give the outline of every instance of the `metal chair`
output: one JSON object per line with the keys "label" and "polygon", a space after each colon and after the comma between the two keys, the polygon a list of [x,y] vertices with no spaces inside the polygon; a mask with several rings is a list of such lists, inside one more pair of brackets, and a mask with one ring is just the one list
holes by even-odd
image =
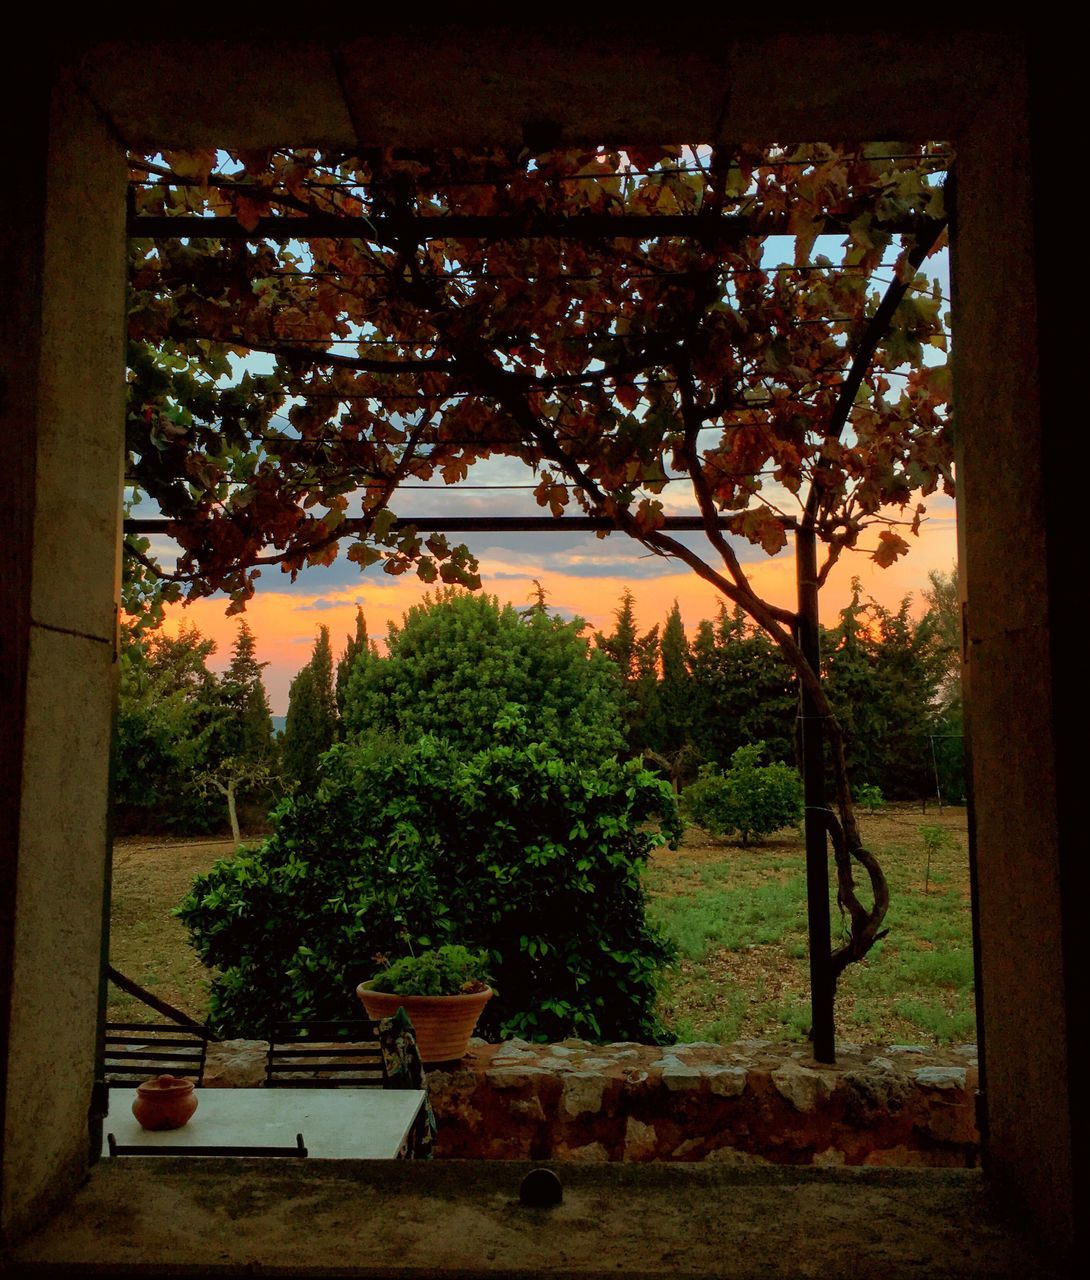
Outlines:
{"label": "metal chair", "polygon": [[266,1063],[265,1086],[301,1088],[357,1087],[388,1087],[388,1074],[378,1034],[378,1024],[366,1019],[345,1021],[324,1021],[278,1022],[271,1028]]}
{"label": "metal chair", "polygon": [[134,1087],[150,1077],[166,1074],[193,1078],[198,1087],[202,1084],[209,1036],[207,1030],[171,1023],[106,1023],[105,1028],[102,1067],[99,1077],[109,1086]]}
{"label": "metal chair", "polygon": [[400,1158],[431,1159],[436,1130],[435,1119],[427,1095],[427,1084],[412,1025],[402,1009],[397,1015],[379,1022],[363,1019],[344,1021],[279,1022],[272,1027],[266,1065],[266,1087],[379,1087],[391,1089],[422,1089],[426,1095],[401,1152]]}

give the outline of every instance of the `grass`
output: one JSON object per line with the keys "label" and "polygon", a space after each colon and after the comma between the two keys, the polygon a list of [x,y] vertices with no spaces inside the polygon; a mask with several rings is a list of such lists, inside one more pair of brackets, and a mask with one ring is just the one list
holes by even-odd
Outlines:
{"label": "grass", "polygon": [[[681,1039],[725,1042],[740,1038],[804,1039],[810,1026],[803,845],[799,833],[787,830],[758,847],[745,849],[711,837],[694,826],[678,851],[659,850],[646,874],[651,916],[678,946],[678,959],[665,976],[660,992],[659,1017]],[[850,966],[840,981],[837,1000],[838,1037],[850,1041],[944,1044],[975,1039],[973,971],[965,812],[960,808],[922,814],[918,806],[892,806],[884,812],[860,815],[863,838],[882,863],[890,886],[889,934],[862,963]],[[841,925],[835,901],[830,901],[835,943]]]}
{"label": "grass", "polygon": [[[810,1025],[803,846],[799,832],[784,831],[760,846],[742,849],[691,827],[678,851],[658,850],[646,874],[651,916],[678,945],[678,959],[662,978],[658,1014],[679,1039],[728,1042],[741,1038],[804,1039]],[[861,964],[851,966],[840,982],[837,1001],[838,1035],[846,1041],[956,1044],[975,1038],[972,955],[964,810],[946,809],[942,815],[904,806],[860,818],[863,837],[882,862],[890,884],[889,934]],[[189,946],[184,929],[170,914],[197,875],[233,851],[229,841],[129,837],[115,844],[110,956],[116,968],[192,1016],[203,1019],[208,1009],[208,974]],[[144,1017],[145,1007],[110,987],[110,1018]],[[933,855],[925,893],[927,850],[920,826],[941,826],[948,839]],[[839,920],[834,902],[831,909],[835,935]]]}
{"label": "grass", "polygon": [[[110,943],[110,962],[114,967],[162,999],[198,1019],[205,1018],[208,1008],[208,973],[191,948],[184,928],[170,913],[188,890],[195,876],[209,869],[216,860],[231,855],[234,845],[228,840],[125,837],[114,842]],[[113,1020],[143,1020],[155,1017],[147,1006],[110,985],[107,1016]]]}

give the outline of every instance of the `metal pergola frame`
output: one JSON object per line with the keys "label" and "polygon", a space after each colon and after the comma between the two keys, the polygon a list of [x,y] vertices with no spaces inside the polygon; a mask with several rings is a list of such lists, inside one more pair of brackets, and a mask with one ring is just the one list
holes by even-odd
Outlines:
{"label": "metal pergola frame", "polygon": [[[187,238],[241,240],[353,239],[395,245],[439,239],[504,239],[542,237],[580,240],[690,237],[710,244],[734,242],[751,235],[790,234],[785,214],[760,218],[747,214],[610,215],[606,214],[499,216],[383,214],[370,218],[318,213],[261,217],[248,228],[231,216],[141,215],[135,211],[130,192],[127,234],[135,240]],[[835,1063],[834,981],[829,903],[828,839],[830,811],[826,803],[824,733],[814,698],[800,683],[799,718],[803,788],[813,1057],[820,1063]],[[610,518],[597,516],[533,517],[421,517],[395,518],[391,528],[443,533],[500,532],[542,533],[620,531]],[[787,517],[782,523],[796,532],[797,609],[794,626],[797,641],[813,670],[820,675],[820,644],[816,534],[812,525]],[[935,234],[939,222],[918,215],[877,224],[890,234]],[[160,518],[124,520],[126,534],[169,534],[173,521]],[[666,517],[659,527],[668,532],[705,532],[708,527],[702,517]],[[818,234],[847,233],[847,220],[826,216]],[[338,528],[347,536],[368,529],[363,518],[346,518]]]}

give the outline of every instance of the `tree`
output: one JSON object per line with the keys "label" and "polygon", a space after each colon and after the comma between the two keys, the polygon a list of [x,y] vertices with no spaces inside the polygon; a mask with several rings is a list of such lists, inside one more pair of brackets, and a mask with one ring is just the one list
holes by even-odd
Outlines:
{"label": "tree", "polygon": [[218,708],[206,765],[197,775],[196,784],[203,792],[220,794],[226,803],[232,836],[236,845],[242,841],[237,805],[240,795],[267,789],[275,773],[275,751],[271,713],[261,673],[267,664],[256,662],[256,639],[245,621],[240,620],[232,650],[232,659],[218,686]]}
{"label": "tree", "polygon": [[955,711],[960,717],[961,695],[961,661],[962,633],[957,564],[947,573],[932,569],[928,575],[930,586],[922,593],[927,609],[920,627],[921,637],[932,655],[937,670],[939,683],[938,694],[940,716],[945,716]]}
{"label": "tree", "polygon": [[116,820],[123,826],[137,824],[144,830],[166,827],[188,831],[207,831],[215,824],[207,797],[221,794],[236,844],[241,839],[236,801],[244,795],[266,791],[275,773],[271,718],[261,673],[265,664],[256,662],[254,636],[244,621],[240,623],[228,668],[219,679],[206,666],[216,647],[191,624],[184,624],[175,638],[155,629],[123,626],[113,788]]}
{"label": "tree", "polygon": [[328,750],[335,740],[337,723],[329,629],[323,625],[320,629],[309,662],[296,676],[289,687],[289,701],[282,746],[283,763],[286,776],[296,789],[311,793],[317,784],[320,756]]}
{"label": "tree", "polygon": [[748,621],[740,606],[729,612],[722,604],[716,620],[700,622],[690,656],[693,739],[703,759],[724,767],[738,748],[762,742],[773,760],[784,762],[795,760],[794,732],[797,713],[797,686],[790,667],[767,635]]}
{"label": "tree", "polygon": [[[680,791],[683,780],[695,766],[700,755],[692,740],[691,676],[688,667],[689,647],[676,599],[663,629],[662,640],[657,644],[660,672],[651,667],[641,682],[642,722],[645,760],[659,769],[669,778],[676,792]],[[658,639],[656,627],[649,636]]]}
{"label": "tree", "polygon": [[723,774],[713,766],[704,766],[698,780],[685,791],[683,802],[688,813],[711,833],[723,836],[736,833],[745,848],[753,837],[760,838],[799,821],[803,815],[803,792],[798,772],[779,762],[761,764],[765,744],[758,742],[738,749],[732,754],[728,770]]}
{"label": "tree", "polygon": [[888,799],[913,799],[930,794],[932,778],[930,735],[934,732],[939,670],[925,627],[912,623],[907,597],[894,612],[869,599],[864,601],[859,580],[854,578],[850,603],[841,611],[837,625],[825,633],[823,644],[825,674],[829,693],[839,707],[847,741],[846,752],[849,769],[859,782],[878,786]]}
{"label": "tree", "polygon": [[928,608],[921,623],[921,636],[935,664],[938,677],[938,687],[931,744],[937,784],[944,799],[961,802],[967,794],[967,779],[964,746],[964,719],[961,678],[962,627],[957,564],[946,574],[934,570],[929,573],[930,587],[922,593]]}
{"label": "tree", "polygon": [[690,738],[691,698],[689,663],[689,647],[678,604],[675,600],[664,627],[660,644],[661,662],[661,678],[659,692],[661,727],[659,738],[660,749],[674,755],[682,750]]}
{"label": "tree", "polygon": [[256,661],[256,639],[245,620],[240,620],[232,650],[231,661],[220,682],[220,695],[225,711],[222,722],[223,752],[249,761],[268,763],[274,749],[272,717],[261,673],[268,664]]}
{"label": "tree", "polygon": [[630,589],[626,589],[614,614],[616,622],[613,632],[608,635],[595,632],[595,646],[613,662],[624,688],[627,748],[631,755],[641,755],[656,745],[659,718],[658,685],[659,634],[657,625],[640,637],[635,619],[635,598]]}
{"label": "tree", "polygon": [[[919,498],[952,485],[948,370],[933,353],[945,348],[941,290],[918,272],[945,236],[942,147],[871,143],[854,146],[678,146],[412,155],[386,152],[347,157],[309,151],[166,153],[133,161],[137,216],[199,212],[221,238],[133,240],[130,472],[171,518],[182,552],[174,575],[193,595],[227,589],[240,609],[264,564],[328,563],[345,537],[353,561],[475,587],[477,566],[466,550],[398,525],[389,503],[405,478],[461,480],[479,458],[505,453],[537,470],[536,500],[558,516],[573,501],[656,554],[679,560],[746,612],[783,652],[823,725],[832,760],[838,816],[828,818],[849,939],[834,955],[833,974],[865,955],[881,931],[889,894],[879,863],[861,842],[852,804],[843,731],[815,667],[797,643],[795,613],[760,597],[746,571],[739,540],[775,554],[786,545],[791,505],[803,537],[825,546],[818,586],[843,554],[866,546],[883,566],[903,555],[925,512]],[[707,536],[703,552],[663,529],[662,488],[688,482]],[[274,371],[223,385],[231,352],[270,352]],[[769,236],[793,237],[793,260],[776,261]],[[870,878],[871,906],[858,897],[855,865]],[[316,235],[304,260],[294,245],[312,227]],[[362,515],[346,517],[351,491],[361,492]],[[827,252],[829,234],[843,240],[836,262]]]}
{"label": "tree", "polygon": [[619,688],[605,659],[579,635],[585,624],[534,610],[522,613],[486,594],[474,595],[449,587],[410,609],[400,625],[390,624],[387,656],[357,663],[349,680],[344,717],[347,733],[387,732],[412,740],[424,733],[441,738],[459,754],[483,750],[494,742],[496,722],[513,707],[517,707],[533,740],[549,743],[566,758],[591,765],[616,754],[621,747]]}
{"label": "tree", "polygon": [[535,737],[517,707],[508,707],[495,723],[486,748],[457,755],[446,742],[426,733],[409,742],[373,735],[338,744],[329,752],[318,793],[292,796],[277,812],[275,831],[262,845],[218,864],[198,879],[178,910],[200,957],[218,970],[212,981],[211,1022],[222,1035],[262,1035],[280,1018],[344,1018],[355,1004],[354,988],[386,959],[449,941],[489,951],[497,990],[484,1023],[488,1033],[551,1041],[573,1034],[595,1039],[656,1039],[661,1033],[653,1012],[656,973],[671,951],[647,918],[641,872],[651,849],[677,835],[676,808],[668,788],[633,761],[576,762]]}
{"label": "tree", "polygon": [[339,727],[344,718],[349,679],[356,662],[374,656],[376,652],[375,644],[369,640],[362,607],[357,605],[354,634],[347,637],[345,647],[336,667],[335,688],[335,699]]}
{"label": "tree", "polygon": [[114,745],[113,792],[115,819],[120,827],[135,825],[144,830],[165,827],[178,830],[209,830],[208,805],[196,781],[214,749],[220,711],[216,678],[206,665],[216,646],[188,622],[172,637],[159,630],[126,625],[122,629],[118,709]]}

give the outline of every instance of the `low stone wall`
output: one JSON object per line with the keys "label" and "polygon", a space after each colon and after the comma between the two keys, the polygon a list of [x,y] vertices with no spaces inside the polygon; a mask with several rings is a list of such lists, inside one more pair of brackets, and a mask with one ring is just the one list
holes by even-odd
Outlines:
{"label": "low stone wall", "polygon": [[[746,1040],[727,1046],[700,1043],[658,1047],[635,1044],[594,1045],[578,1040],[538,1046],[514,1039],[494,1046],[475,1039],[466,1058],[451,1069],[429,1071],[429,1093],[439,1126],[437,1153],[440,1157],[602,1161],[716,1161],[734,1163],[972,1167],[977,1163],[979,1148],[974,1102],[977,1079],[976,1047],[968,1044],[943,1053],[909,1045],[870,1047],[840,1044],[835,1067],[816,1064],[803,1046]],[[229,1040],[209,1047],[205,1081],[207,1087],[253,1087],[263,1083],[265,1044]]]}

